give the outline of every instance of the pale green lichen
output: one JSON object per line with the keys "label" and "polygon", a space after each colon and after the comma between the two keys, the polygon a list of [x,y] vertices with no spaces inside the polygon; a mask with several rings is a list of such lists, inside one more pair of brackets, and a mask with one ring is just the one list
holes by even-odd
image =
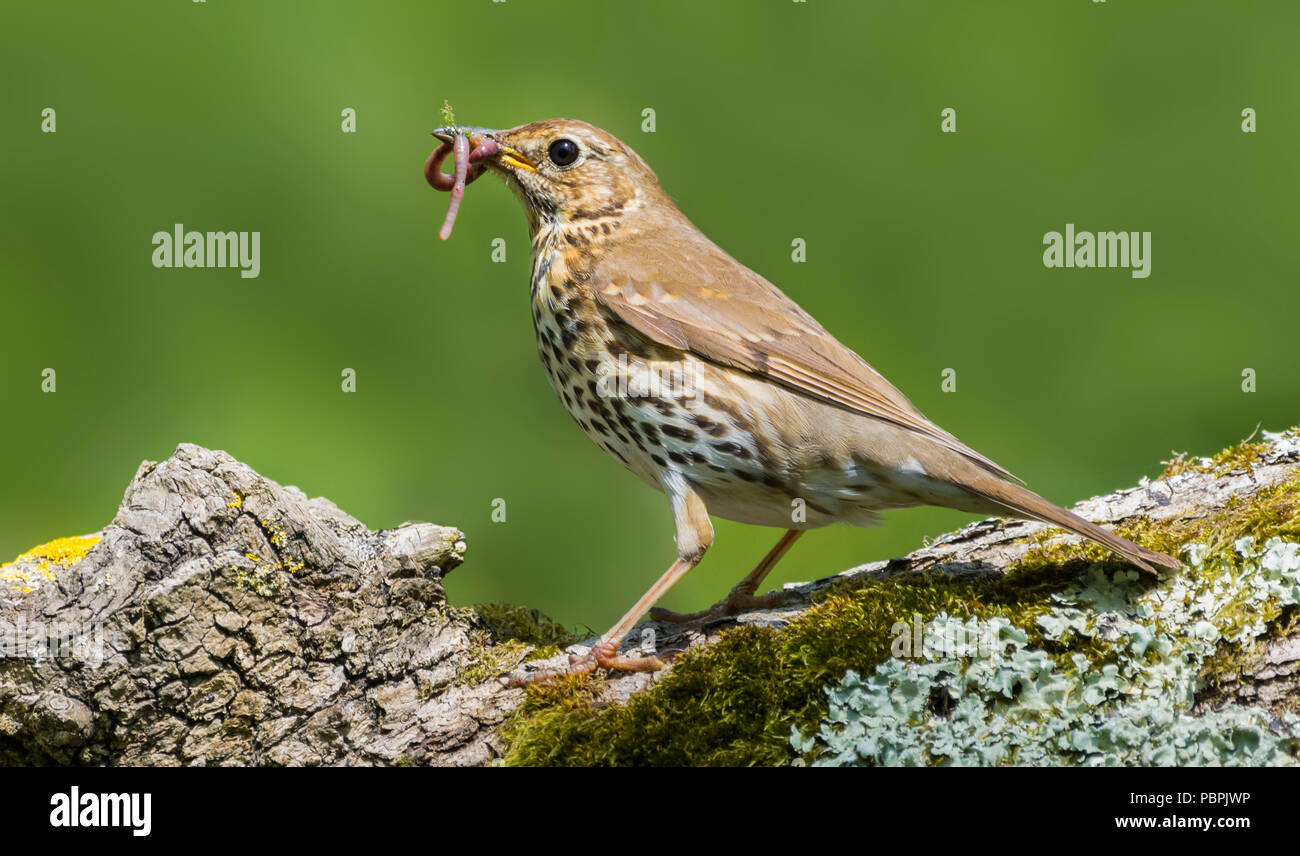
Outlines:
{"label": "pale green lichen", "polygon": [[[792,729],[791,744],[803,761],[817,765],[951,765],[1052,764],[1107,765],[1294,764],[1300,747],[1300,717],[1235,705],[1199,714],[1193,712],[1204,666],[1224,647],[1251,645],[1285,607],[1300,603],[1300,544],[1273,536],[1260,548],[1250,536],[1238,538],[1230,555],[1214,555],[1201,543],[1185,548],[1189,571],[1155,585],[1144,584],[1136,572],[1122,571],[1110,577],[1095,564],[1080,582],[1053,596],[1054,608],[1036,618],[1036,628],[1019,628],[999,618],[979,623],[978,633],[997,642],[973,656],[953,656],[943,643],[953,638],[954,618],[943,613],[926,624],[925,644],[916,659],[889,658],[865,678],[852,671],[827,692],[830,710],[814,734]],[[1092,653],[1066,653],[1076,640],[1090,640]]]}

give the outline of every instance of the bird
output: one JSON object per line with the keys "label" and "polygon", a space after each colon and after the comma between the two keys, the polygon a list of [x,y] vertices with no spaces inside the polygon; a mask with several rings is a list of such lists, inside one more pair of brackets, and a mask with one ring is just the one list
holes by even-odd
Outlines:
{"label": "bird", "polygon": [[[433,130],[444,157],[455,138],[467,136],[475,151],[474,177],[485,170],[502,178],[524,207],[531,241],[530,300],[541,362],[557,396],[586,435],[624,467],[666,496],[674,524],[676,557],[667,570],[585,656],[572,656],[567,667],[508,679],[514,685],[598,670],[651,671],[664,667],[660,657],[621,655],[620,644],[642,617],[697,624],[783,603],[783,592],[757,593],[765,577],[805,532],[835,523],[875,526],[885,510],[927,505],[1046,522],[1093,540],[1148,574],[1181,566],[1176,559],[1134,543],[1033,493],[1022,481],[927,418],[889,381],[770,282],[732,257],[706,236],[676,207],[645,160],[613,134],[582,121],[557,117],[502,130],[452,125]],[[722,601],[703,611],[684,615],[654,608],[656,602],[703,558],[715,538],[710,516],[784,530],[774,546]]]}

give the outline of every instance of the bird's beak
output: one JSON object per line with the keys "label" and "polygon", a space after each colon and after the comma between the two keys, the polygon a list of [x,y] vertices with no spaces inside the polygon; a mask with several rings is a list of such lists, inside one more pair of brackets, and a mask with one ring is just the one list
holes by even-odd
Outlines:
{"label": "bird's beak", "polygon": [[451,143],[458,134],[468,136],[472,150],[478,148],[484,139],[490,139],[498,145],[498,152],[491,158],[504,165],[536,173],[536,166],[532,161],[520,152],[501,142],[498,136],[500,132],[489,129],[472,126],[453,126],[435,128],[431,134],[444,143]]}

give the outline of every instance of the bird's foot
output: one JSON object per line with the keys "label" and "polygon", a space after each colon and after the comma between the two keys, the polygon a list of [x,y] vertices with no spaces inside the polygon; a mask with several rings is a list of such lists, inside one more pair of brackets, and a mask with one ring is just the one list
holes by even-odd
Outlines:
{"label": "bird's foot", "polygon": [[799,600],[799,596],[794,592],[786,591],[775,591],[762,595],[757,595],[741,590],[733,590],[725,599],[704,610],[692,613],[679,613],[657,607],[650,611],[649,616],[652,620],[670,623],[699,626],[733,617],[743,612],[762,609],[775,609],[791,605]]}
{"label": "bird's foot", "polygon": [[616,645],[604,642],[599,643],[585,656],[570,655],[568,668],[542,670],[521,674],[511,674],[499,678],[506,687],[518,687],[550,681],[560,677],[590,674],[600,668],[618,671],[643,672],[657,671],[665,667],[665,663],[656,656],[632,657],[619,654]]}

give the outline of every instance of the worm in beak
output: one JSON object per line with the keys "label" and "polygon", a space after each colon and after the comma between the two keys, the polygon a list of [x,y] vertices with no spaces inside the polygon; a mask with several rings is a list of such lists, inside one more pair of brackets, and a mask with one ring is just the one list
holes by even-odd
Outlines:
{"label": "worm in beak", "polygon": [[[427,160],[425,166],[425,178],[433,188],[451,194],[447,213],[439,233],[441,239],[446,240],[450,237],[466,186],[478,178],[486,169],[482,161],[499,155],[501,151],[499,144],[484,133],[472,133],[470,129],[450,128],[440,129],[432,132],[443,141]],[[449,153],[454,154],[454,173],[450,175],[441,172],[442,164]]]}

